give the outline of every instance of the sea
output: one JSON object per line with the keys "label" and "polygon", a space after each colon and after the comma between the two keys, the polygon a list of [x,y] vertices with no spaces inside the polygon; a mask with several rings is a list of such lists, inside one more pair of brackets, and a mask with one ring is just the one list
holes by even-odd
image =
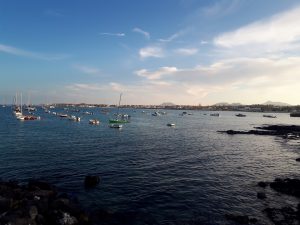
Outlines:
{"label": "sea", "polygon": [[[67,109],[61,108],[49,109],[53,112],[64,113],[81,117],[81,122],[75,122],[45,112],[41,107],[35,112],[42,120],[28,121],[19,121],[13,116],[11,107],[0,107],[0,177],[4,180],[17,180],[22,183],[32,179],[43,179],[57,186],[61,191],[70,193],[78,198],[80,203],[88,210],[104,209],[110,212],[132,215],[131,224],[202,224],[206,225],[225,224],[233,224],[223,216],[230,213],[252,216],[267,224],[270,222],[262,210],[267,207],[279,207],[283,204],[294,205],[297,201],[291,197],[273,192],[270,188],[266,190],[267,200],[257,200],[257,192],[261,190],[256,183],[260,181],[272,181],[277,177],[299,177],[300,163],[295,160],[299,155],[299,141],[284,139],[280,137],[249,135],[230,135],[218,132],[226,130],[248,130],[264,124],[291,124],[300,125],[300,118],[292,118],[286,113],[271,113],[278,118],[263,118],[263,113],[251,112],[243,112],[247,117],[235,117],[238,112],[220,111],[220,117],[210,116],[214,112],[186,110],[187,114],[182,116],[183,110],[164,110],[167,114],[159,116],[151,116],[155,110],[147,109],[120,109],[121,113],[130,115],[130,123],[124,124],[122,129],[110,129],[108,121],[117,112],[117,108],[108,108],[108,114],[99,108],[81,108],[79,113],[71,108]],[[101,176],[99,185],[91,189],[84,188],[84,177],[89,174]],[[100,125],[89,125],[89,119],[100,119]],[[94,115],[86,115],[81,112],[91,111]],[[174,127],[167,126],[168,123],[176,123]]]}

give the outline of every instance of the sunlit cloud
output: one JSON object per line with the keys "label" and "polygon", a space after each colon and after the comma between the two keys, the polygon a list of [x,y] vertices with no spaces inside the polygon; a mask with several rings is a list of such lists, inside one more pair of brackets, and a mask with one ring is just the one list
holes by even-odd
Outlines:
{"label": "sunlit cloud", "polygon": [[142,69],[135,72],[138,76],[147,78],[148,79],[153,80],[162,78],[162,76],[169,75],[173,73],[178,71],[176,67],[162,67],[155,71],[151,72],[145,69]]}
{"label": "sunlit cloud", "polygon": [[150,33],[141,29],[137,27],[133,29],[133,33],[134,32],[141,34],[147,39],[149,40],[150,38]]}
{"label": "sunlit cloud", "polygon": [[104,36],[111,36],[122,37],[126,36],[125,33],[116,33],[102,32],[103,33],[99,33],[99,35]]}
{"label": "sunlit cloud", "polygon": [[7,45],[0,44],[0,52],[1,52],[13,55],[25,57],[51,61],[52,60],[60,60],[65,59],[70,57],[70,55],[64,54],[48,54],[38,53],[21,49]]}
{"label": "sunlit cloud", "polygon": [[260,53],[270,53],[286,51],[295,51],[295,47],[299,51],[300,43],[300,27],[298,22],[300,19],[300,7],[298,7],[278,14],[266,19],[258,21],[242,27],[236,30],[228,32],[221,34],[214,39],[214,43],[217,47],[221,47],[227,49],[239,48],[239,51],[246,52],[251,52],[252,51]]}
{"label": "sunlit cloud", "polygon": [[164,51],[161,47],[157,46],[147,46],[149,47],[142,48],[139,50],[139,54],[141,59],[150,58],[148,57],[160,58],[164,57]]}

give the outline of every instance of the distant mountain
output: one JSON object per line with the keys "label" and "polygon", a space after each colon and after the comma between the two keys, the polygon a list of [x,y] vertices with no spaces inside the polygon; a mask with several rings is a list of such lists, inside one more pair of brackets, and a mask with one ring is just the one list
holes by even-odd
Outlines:
{"label": "distant mountain", "polygon": [[169,102],[164,102],[166,103],[162,103],[160,106],[166,107],[167,106],[177,106],[173,103]]}
{"label": "distant mountain", "polygon": [[234,103],[220,102],[222,103],[217,103],[212,106],[239,106],[243,105],[239,103]]}
{"label": "distant mountain", "polygon": [[276,102],[268,101],[264,103],[261,104],[263,105],[267,105],[282,106],[292,106],[290,104],[281,102]]}

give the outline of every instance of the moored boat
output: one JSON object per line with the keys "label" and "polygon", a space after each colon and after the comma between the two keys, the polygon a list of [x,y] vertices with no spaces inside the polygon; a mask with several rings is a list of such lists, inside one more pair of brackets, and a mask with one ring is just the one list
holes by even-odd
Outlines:
{"label": "moored boat", "polygon": [[167,126],[172,127],[176,126],[175,125],[175,123],[168,123]]}
{"label": "moored boat", "polygon": [[219,117],[219,113],[211,113],[210,116],[212,116]]}
{"label": "moored boat", "polygon": [[100,123],[100,121],[96,119],[91,119],[90,121],[89,119],[89,124],[94,125],[99,125]]}
{"label": "moored boat", "polygon": [[290,117],[300,117],[300,112],[291,112],[290,115]]}
{"label": "moored boat", "polygon": [[235,116],[240,117],[246,117],[246,115],[244,114],[238,113],[240,114],[235,114]]}
{"label": "moored boat", "polygon": [[110,128],[115,128],[120,129],[124,126],[121,124],[114,123],[109,125]]}
{"label": "moored boat", "polygon": [[277,116],[275,115],[264,114],[263,117],[270,118],[277,118]]}

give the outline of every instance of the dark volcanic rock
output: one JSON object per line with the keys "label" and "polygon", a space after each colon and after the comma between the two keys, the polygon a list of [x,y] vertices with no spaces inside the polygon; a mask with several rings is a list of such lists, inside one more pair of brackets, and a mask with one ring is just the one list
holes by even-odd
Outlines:
{"label": "dark volcanic rock", "polygon": [[92,188],[90,187],[95,187],[98,183],[99,185],[100,180],[100,177],[95,175],[90,175],[86,176],[84,181],[85,187]]}
{"label": "dark volcanic rock", "polygon": [[231,134],[229,135],[242,134],[246,134],[261,135],[265,135],[280,136],[283,138],[289,139],[293,139],[297,140],[300,139],[300,126],[292,125],[265,125],[267,126],[255,127],[256,130],[242,131],[229,130],[225,131],[219,131],[219,132],[224,133]]}
{"label": "dark volcanic rock", "polygon": [[263,187],[264,188],[268,186],[268,183],[264,182],[260,181],[262,182],[258,182],[258,185],[259,187]]}
{"label": "dark volcanic rock", "polygon": [[0,182],[0,225],[4,224],[19,225],[63,225],[85,225],[92,224],[87,214],[82,210],[77,201],[73,201],[73,199],[67,195],[61,195],[57,198],[56,188],[46,182],[34,180],[29,181],[28,186],[21,186],[16,183],[8,182]]}
{"label": "dark volcanic rock", "polygon": [[250,224],[250,220],[249,216],[245,215],[231,214],[227,214],[225,215],[226,219],[233,221],[236,223],[241,224]]}
{"label": "dark volcanic rock", "polygon": [[260,199],[265,199],[266,198],[266,194],[263,192],[258,192],[257,194],[257,198]]}
{"label": "dark volcanic rock", "polygon": [[298,197],[300,197],[300,180],[296,179],[289,179],[291,178],[281,179],[277,178],[274,180],[275,181],[270,183],[270,187],[279,192],[290,195]]}
{"label": "dark volcanic rock", "polygon": [[284,207],[279,209],[277,208],[266,208],[264,211],[267,215],[270,220],[276,225],[291,225],[298,224],[296,211],[293,208],[289,207]]}

